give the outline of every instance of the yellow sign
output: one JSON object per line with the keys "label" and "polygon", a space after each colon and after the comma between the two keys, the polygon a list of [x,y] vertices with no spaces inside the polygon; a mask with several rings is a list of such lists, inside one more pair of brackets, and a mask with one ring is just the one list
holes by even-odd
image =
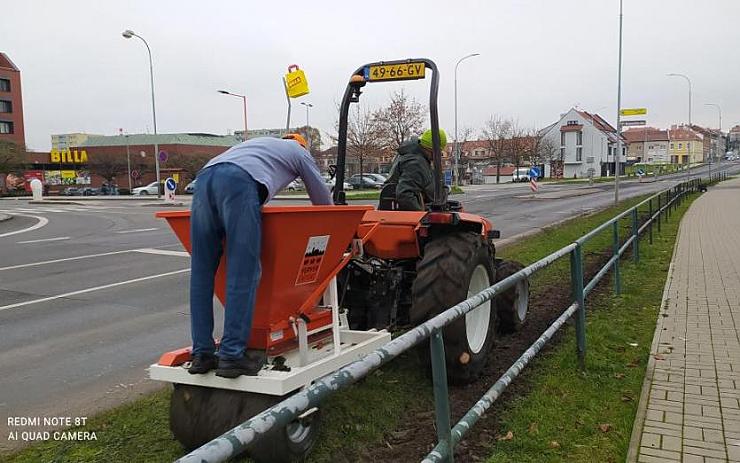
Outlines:
{"label": "yellow sign", "polygon": [[297,65],[290,65],[288,68],[288,72],[284,77],[286,87],[289,98],[297,98],[309,93],[309,88],[305,74],[303,70],[299,69]]}
{"label": "yellow sign", "polygon": [[53,149],[50,153],[50,163],[74,163],[83,164],[88,162],[88,158],[87,154],[85,150],[78,151],[78,150],[71,151],[67,149],[60,151]]}
{"label": "yellow sign", "polygon": [[620,115],[623,116],[629,116],[646,115],[647,113],[647,109],[645,108],[630,108],[626,109],[621,109],[620,111]]}
{"label": "yellow sign", "polygon": [[365,80],[371,81],[390,80],[398,80],[421,79],[425,77],[425,64],[421,62],[406,63],[385,65],[375,65],[366,67],[364,73]]}
{"label": "yellow sign", "polygon": [[61,173],[61,178],[64,179],[76,179],[77,176],[76,171],[72,170],[62,170]]}

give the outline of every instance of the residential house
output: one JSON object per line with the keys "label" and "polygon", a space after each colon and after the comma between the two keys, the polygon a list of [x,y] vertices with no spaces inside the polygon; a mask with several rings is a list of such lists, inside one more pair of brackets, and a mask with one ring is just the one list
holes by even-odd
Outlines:
{"label": "residential house", "polygon": [[628,143],[627,156],[627,160],[641,163],[652,164],[666,164],[670,162],[670,157],[668,153],[669,142],[668,131],[650,127],[642,127],[638,128],[631,128],[621,133]]}
{"label": "residential house", "polygon": [[729,131],[728,138],[728,150],[732,151],[736,154],[740,154],[740,125],[736,125]]}
{"label": "residential house", "polygon": [[[614,156],[616,152],[618,141],[617,130],[597,114],[572,108],[563,114],[557,122],[541,130],[540,135],[552,145],[559,147],[559,152],[549,159],[545,160],[545,177],[551,177],[579,178],[591,175],[596,177],[613,175],[615,170]],[[626,143],[623,147],[623,156],[620,162],[621,169],[624,170],[626,147]]]}
{"label": "residential house", "polygon": [[689,163],[693,164],[703,162],[704,151],[702,135],[683,125],[679,126],[673,124],[668,131],[669,141],[669,154],[671,164],[685,164]]}
{"label": "residential house", "polygon": [[703,141],[703,160],[708,163],[710,157],[715,161],[720,158],[723,157],[726,151],[726,139],[720,130],[707,128],[696,125],[692,125],[691,128],[696,132],[702,135]]}

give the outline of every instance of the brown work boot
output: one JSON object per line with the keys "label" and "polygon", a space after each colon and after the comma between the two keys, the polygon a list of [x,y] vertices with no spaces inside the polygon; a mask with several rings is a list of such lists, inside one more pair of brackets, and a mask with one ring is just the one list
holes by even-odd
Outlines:
{"label": "brown work boot", "polygon": [[188,369],[188,373],[193,374],[204,374],[218,367],[218,358],[213,354],[201,354],[193,356],[191,361],[191,365]]}

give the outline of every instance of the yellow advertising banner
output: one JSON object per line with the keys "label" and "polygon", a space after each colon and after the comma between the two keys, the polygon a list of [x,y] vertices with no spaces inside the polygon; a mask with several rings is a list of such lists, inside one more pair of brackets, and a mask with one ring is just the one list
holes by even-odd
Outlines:
{"label": "yellow advertising banner", "polygon": [[300,69],[297,65],[293,64],[293,65],[288,66],[288,72],[284,77],[287,93],[290,98],[297,98],[309,93],[309,89],[306,77],[304,71]]}
{"label": "yellow advertising banner", "polygon": [[647,113],[647,109],[645,108],[628,108],[624,109],[620,109],[620,115],[623,116],[629,116],[646,115]]}
{"label": "yellow advertising banner", "polygon": [[77,177],[76,171],[72,170],[62,170],[61,173],[61,177],[63,180],[66,179],[76,179]]}

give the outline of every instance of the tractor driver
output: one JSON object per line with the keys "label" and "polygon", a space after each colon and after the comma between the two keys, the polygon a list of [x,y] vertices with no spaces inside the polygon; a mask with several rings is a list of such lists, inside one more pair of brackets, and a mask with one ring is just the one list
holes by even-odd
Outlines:
{"label": "tractor driver", "polygon": [[[202,374],[216,368],[216,376],[233,378],[243,375],[256,375],[265,362],[265,354],[246,350],[260,275],[261,227],[261,206],[300,175],[303,180],[312,203],[316,205],[332,204],[329,192],[311,155],[306,150],[306,140],[299,134],[289,134],[281,139],[264,137],[252,139],[233,147],[209,161],[199,173],[192,204],[191,221],[192,250],[190,292],[192,351],[192,362],[188,371],[192,374]],[[213,334],[214,323],[213,310],[214,279],[224,249],[224,239],[226,243],[227,266],[225,316],[223,333],[217,357]]]}
{"label": "tractor driver", "polygon": [[[396,203],[399,210],[421,211],[425,210],[425,204],[432,202],[434,195],[434,177],[431,164],[433,158],[432,131],[427,129],[420,137],[411,137],[399,146],[387,183],[396,183]],[[446,145],[446,134],[441,128],[439,131],[440,149],[444,149]]]}

